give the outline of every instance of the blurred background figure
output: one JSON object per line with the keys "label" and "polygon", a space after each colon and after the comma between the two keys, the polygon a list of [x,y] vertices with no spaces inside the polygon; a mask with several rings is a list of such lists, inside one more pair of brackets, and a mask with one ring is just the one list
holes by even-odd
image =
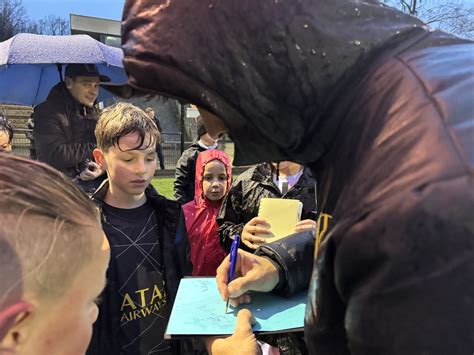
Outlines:
{"label": "blurred background figure", "polygon": [[162,147],[162,137],[161,133],[163,132],[162,127],[159,120],[155,115],[154,109],[152,107],[148,107],[144,110],[148,115],[148,116],[154,120],[160,133],[160,139],[161,140],[157,141],[156,147],[156,151],[158,158],[160,166],[160,169],[163,170],[165,169],[163,152]]}
{"label": "blurred background figure", "polygon": [[38,159],[37,158],[36,155],[36,151],[34,138],[33,134],[34,124],[34,113],[31,113],[31,114],[26,124],[27,131],[26,132],[26,137],[30,142],[30,158],[34,160]]}
{"label": "blurred background figure", "polygon": [[192,144],[188,149],[184,150],[176,166],[174,188],[174,197],[180,204],[184,204],[193,200],[195,195],[195,183],[196,161],[198,154],[201,152],[212,149],[216,149],[218,145],[217,140],[214,140],[208,133],[202,119],[198,118],[197,121],[197,141]]}
{"label": "blurred background figure", "polygon": [[3,151],[10,153],[12,150],[12,142],[14,133],[12,124],[8,121],[6,117],[0,116],[0,152]]}

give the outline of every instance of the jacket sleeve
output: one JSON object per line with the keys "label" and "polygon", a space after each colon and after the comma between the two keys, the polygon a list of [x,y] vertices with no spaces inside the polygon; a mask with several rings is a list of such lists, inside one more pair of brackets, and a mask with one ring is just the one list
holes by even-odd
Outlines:
{"label": "jacket sleeve", "polygon": [[279,283],[273,291],[275,293],[286,297],[308,288],[311,277],[313,267],[314,249],[314,235],[310,232],[301,232],[276,241],[272,243],[266,244],[257,249],[256,254],[270,259],[278,268],[279,272]]}
{"label": "jacket sleeve", "polygon": [[193,268],[191,261],[191,252],[188,235],[187,233],[184,214],[182,210],[181,211],[178,223],[176,239],[176,247],[175,249],[177,254],[176,256],[179,261],[180,267],[182,272],[182,276],[189,276],[192,274]]}
{"label": "jacket sleeve", "polygon": [[222,246],[225,251],[229,252],[230,250],[234,235],[237,234],[241,235],[243,229],[245,224],[242,220],[242,186],[241,181],[236,181],[231,187],[221,206],[220,212],[216,219],[219,226],[218,231],[221,246]]}
{"label": "jacket sleeve", "polygon": [[54,113],[48,110],[40,110],[35,113],[35,119],[34,136],[36,149],[38,154],[44,161],[58,170],[62,170],[73,167],[78,164],[88,159],[92,159],[92,152],[96,145],[96,141],[88,141],[71,143],[67,141],[66,136],[61,123],[61,113]]}
{"label": "jacket sleeve", "polygon": [[189,176],[190,174],[190,158],[189,153],[185,151],[179,159],[177,163],[175,172],[174,191],[174,196],[177,202],[182,205],[189,201],[187,194],[188,186],[190,183],[194,183],[194,177]]}
{"label": "jacket sleeve", "polygon": [[472,186],[467,177],[445,182],[403,195],[395,202],[389,202],[354,222],[347,231],[338,231],[337,226],[328,241],[322,262],[318,263],[317,288],[310,295],[310,302],[306,310],[308,330],[306,334],[311,340],[312,351],[324,354],[334,353],[342,339],[337,334],[344,334],[352,354],[462,354],[468,349],[473,349],[474,339],[474,323],[471,318],[474,313],[474,231],[471,214],[474,209],[474,200]]}

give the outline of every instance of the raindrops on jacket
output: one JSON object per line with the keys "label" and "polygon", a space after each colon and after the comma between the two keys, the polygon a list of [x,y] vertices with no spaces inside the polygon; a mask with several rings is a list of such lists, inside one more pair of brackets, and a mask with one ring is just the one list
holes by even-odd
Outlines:
{"label": "raindrops on jacket", "polygon": [[353,45],[358,47],[359,45],[360,47],[361,43],[359,40],[354,40],[352,43]]}

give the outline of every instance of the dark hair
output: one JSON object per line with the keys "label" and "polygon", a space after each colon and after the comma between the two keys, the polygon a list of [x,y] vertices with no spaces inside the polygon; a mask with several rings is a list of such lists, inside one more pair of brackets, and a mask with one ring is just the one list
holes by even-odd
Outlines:
{"label": "dark hair", "polygon": [[9,143],[11,143],[13,139],[14,133],[13,127],[10,121],[6,118],[2,116],[0,116],[0,131],[6,131],[9,137]]}
{"label": "dark hair", "polygon": [[146,143],[148,147],[153,146],[160,141],[160,134],[154,120],[147,115],[143,110],[129,103],[120,102],[104,109],[101,113],[95,130],[95,134],[97,141],[97,147],[105,152],[112,146],[117,146],[120,150],[119,139],[126,135],[134,132],[138,133],[140,139],[137,147],[142,146],[148,134],[151,140]]}

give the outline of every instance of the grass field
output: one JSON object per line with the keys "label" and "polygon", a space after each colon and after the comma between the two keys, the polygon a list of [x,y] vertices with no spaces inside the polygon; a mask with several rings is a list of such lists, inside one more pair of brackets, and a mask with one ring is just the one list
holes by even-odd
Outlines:
{"label": "grass field", "polygon": [[159,193],[168,198],[173,199],[173,185],[174,177],[156,177],[152,180],[152,184]]}

